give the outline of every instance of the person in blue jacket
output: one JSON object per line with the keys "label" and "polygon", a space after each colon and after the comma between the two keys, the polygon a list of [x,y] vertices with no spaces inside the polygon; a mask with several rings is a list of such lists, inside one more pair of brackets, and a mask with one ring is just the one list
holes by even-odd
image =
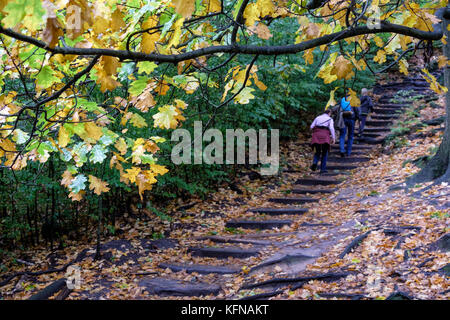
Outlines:
{"label": "person in blue jacket", "polygon": [[[360,112],[359,108],[350,106],[349,97],[347,96],[342,98],[340,102],[340,111],[342,118],[343,122],[341,126],[339,126],[340,134],[339,140],[340,152],[341,157],[350,156],[352,150],[352,146],[354,137],[355,123],[360,117]],[[347,147],[345,147],[345,139],[348,135],[347,142]]]}

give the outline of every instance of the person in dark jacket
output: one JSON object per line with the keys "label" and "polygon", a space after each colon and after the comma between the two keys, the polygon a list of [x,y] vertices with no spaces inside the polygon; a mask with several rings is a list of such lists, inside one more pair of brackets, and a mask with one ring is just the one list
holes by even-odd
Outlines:
{"label": "person in dark jacket", "polygon": [[[352,147],[354,136],[355,123],[360,117],[360,108],[351,106],[349,100],[350,99],[348,96],[343,98],[340,102],[340,110],[343,120],[343,124],[340,128],[340,138],[339,136],[340,153],[341,157],[349,156],[351,155]],[[347,146],[345,149],[345,141],[347,135]]]}
{"label": "person in dark jacket", "polygon": [[363,133],[366,121],[367,118],[370,113],[373,112],[374,107],[372,99],[368,96],[368,90],[364,87],[361,91],[361,103],[360,107],[361,115],[359,123],[359,131],[358,133],[360,137]]}
{"label": "person in dark jacket", "polygon": [[313,129],[311,145],[315,150],[313,162],[311,168],[314,172],[317,168],[319,160],[321,161],[320,169],[320,173],[327,173],[326,164],[329,151],[332,143],[334,145],[335,139],[334,121],[330,116],[333,110],[327,109],[323,114],[315,118],[311,126],[312,131]]}

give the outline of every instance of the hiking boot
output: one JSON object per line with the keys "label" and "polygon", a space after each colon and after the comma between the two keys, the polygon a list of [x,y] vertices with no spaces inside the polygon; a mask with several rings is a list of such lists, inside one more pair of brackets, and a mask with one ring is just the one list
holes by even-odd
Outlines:
{"label": "hiking boot", "polygon": [[317,169],[317,164],[314,164],[310,167],[312,171],[316,171]]}
{"label": "hiking boot", "polygon": [[345,153],[344,152],[340,152],[340,155],[343,159],[345,157]]}

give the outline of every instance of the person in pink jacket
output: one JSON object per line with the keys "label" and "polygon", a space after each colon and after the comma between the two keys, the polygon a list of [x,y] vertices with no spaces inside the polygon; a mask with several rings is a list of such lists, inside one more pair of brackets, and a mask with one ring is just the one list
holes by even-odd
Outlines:
{"label": "person in pink jacket", "polygon": [[314,119],[313,123],[311,124],[312,134],[312,138],[311,145],[315,151],[313,162],[311,169],[315,172],[317,169],[319,160],[321,161],[320,168],[320,173],[327,173],[326,164],[329,152],[331,145],[335,143],[335,136],[334,123],[331,117],[332,109],[328,109],[322,114]]}

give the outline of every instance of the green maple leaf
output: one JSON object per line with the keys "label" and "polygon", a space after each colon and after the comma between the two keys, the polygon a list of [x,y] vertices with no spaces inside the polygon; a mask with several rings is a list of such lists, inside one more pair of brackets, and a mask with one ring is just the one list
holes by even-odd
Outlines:
{"label": "green maple leaf", "polygon": [[18,23],[22,21],[26,14],[26,0],[18,0],[14,1],[11,1],[7,4],[3,10],[7,15],[2,21],[5,26],[6,27],[10,28],[15,27]]}
{"label": "green maple leaf", "polygon": [[170,105],[169,105],[161,107],[159,109],[158,107],[159,113],[153,115],[154,123],[154,127],[169,129],[172,127],[176,126],[177,122],[174,117],[178,115],[178,113],[175,107]]}
{"label": "green maple leaf", "polygon": [[45,11],[40,0],[13,0],[8,3],[3,10],[7,15],[3,20],[4,26],[11,28],[15,27],[16,25],[24,20],[26,20],[24,24],[29,29],[35,32],[43,20],[43,17],[46,12]]}
{"label": "green maple leaf", "polygon": [[55,73],[50,66],[44,66],[37,76],[36,77],[36,81],[38,86],[45,89],[49,87],[60,80],[59,78],[55,76]]}
{"label": "green maple leaf", "polygon": [[142,61],[144,62],[139,62],[137,66],[138,66],[140,72],[147,73],[145,74],[150,74],[159,66],[153,62],[147,61]]}
{"label": "green maple leaf", "polygon": [[148,80],[149,79],[145,77],[141,77],[133,82],[130,87],[128,91],[129,91],[130,95],[134,97],[138,96],[143,92],[147,85]]}

